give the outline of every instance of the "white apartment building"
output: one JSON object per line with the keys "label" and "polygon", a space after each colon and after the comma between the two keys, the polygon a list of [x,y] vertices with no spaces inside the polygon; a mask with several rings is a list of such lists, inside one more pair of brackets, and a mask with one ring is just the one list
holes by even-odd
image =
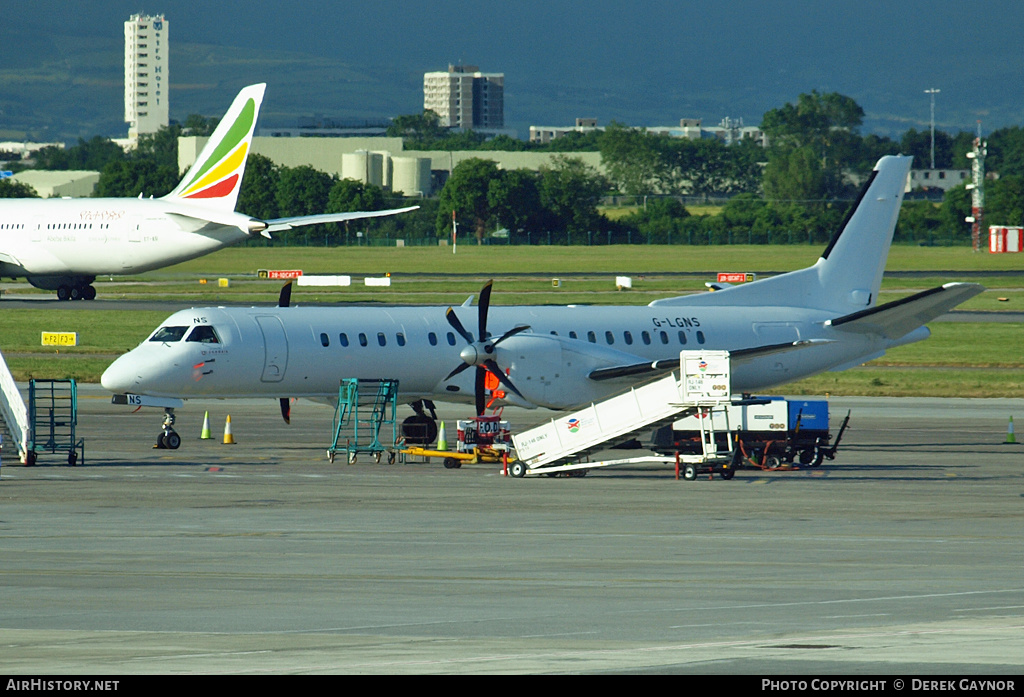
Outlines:
{"label": "white apartment building", "polygon": [[440,118],[440,125],[444,127],[480,130],[499,130],[504,128],[503,88],[504,73],[482,73],[476,65],[450,65],[447,72],[430,72],[424,74],[424,108],[434,111]]}
{"label": "white apartment building", "polygon": [[129,139],[136,140],[139,134],[154,133],[169,123],[168,94],[169,23],[163,15],[150,16],[134,13],[124,24],[125,48],[125,100],[125,120],[129,126]]}

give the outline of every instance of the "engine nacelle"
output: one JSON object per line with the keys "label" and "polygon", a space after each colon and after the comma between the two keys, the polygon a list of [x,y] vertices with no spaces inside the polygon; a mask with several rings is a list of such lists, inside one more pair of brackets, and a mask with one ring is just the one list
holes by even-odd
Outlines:
{"label": "engine nacelle", "polygon": [[618,390],[618,386],[612,381],[594,381],[587,376],[597,368],[634,364],[639,360],[637,356],[587,342],[552,335],[520,334],[506,340],[496,347],[496,361],[503,368],[509,370],[508,376],[526,399],[538,406],[561,410],[581,406],[602,398]]}

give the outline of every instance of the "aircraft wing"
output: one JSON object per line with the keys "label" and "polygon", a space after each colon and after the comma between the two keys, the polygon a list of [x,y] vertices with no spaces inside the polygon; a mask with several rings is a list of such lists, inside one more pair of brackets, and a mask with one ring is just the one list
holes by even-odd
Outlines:
{"label": "aircraft wing", "polygon": [[891,340],[897,339],[922,326],[961,303],[985,290],[980,284],[970,283],[949,283],[942,286],[921,292],[903,299],[860,311],[827,321],[825,324],[839,330],[857,333],[877,334]]}
{"label": "aircraft wing", "polygon": [[[589,379],[599,381],[648,374],[662,373],[679,368],[681,359],[677,358],[665,359],[627,365],[608,367],[597,369],[588,374]],[[735,365],[766,355],[782,353],[807,347],[831,343],[831,340],[817,339],[812,339],[768,345],[736,350],[730,350],[730,359]]]}
{"label": "aircraft wing", "polygon": [[268,227],[262,233],[278,232],[292,229],[296,227],[333,222],[342,222],[350,220],[388,216],[415,210],[420,206],[411,206],[403,208],[375,211],[362,211],[335,213],[274,219],[265,221]]}

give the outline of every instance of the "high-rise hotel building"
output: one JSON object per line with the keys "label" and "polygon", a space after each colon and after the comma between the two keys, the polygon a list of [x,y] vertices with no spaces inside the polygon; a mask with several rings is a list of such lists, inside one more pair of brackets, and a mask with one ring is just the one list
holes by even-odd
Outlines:
{"label": "high-rise hotel building", "polygon": [[447,72],[430,72],[424,74],[424,108],[434,111],[440,118],[440,125],[445,127],[481,130],[496,130],[504,128],[503,90],[504,73],[482,73],[477,66],[465,65],[449,65]]}
{"label": "high-rise hotel building", "polygon": [[169,24],[163,15],[149,16],[135,13],[124,25],[125,47],[125,120],[129,126],[129,138],[135,140],[139,134],[154,133],[169,123],[168,96],[169,77],[168,70],[169,46],[168,40]]}

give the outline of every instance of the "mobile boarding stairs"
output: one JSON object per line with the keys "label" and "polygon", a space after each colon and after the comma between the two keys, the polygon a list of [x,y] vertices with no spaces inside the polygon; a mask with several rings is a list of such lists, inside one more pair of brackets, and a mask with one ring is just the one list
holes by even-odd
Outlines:
{"label": "mobile boarding stairs", "polygon": [[509,464],[509,473],[516,477],[537,474],[581,476],[591,469],[618,465],[646,463],[676,463],[677,469],[682,464],[684,479],[694,479],[700,472],[716,472],[726,479],[732,479],[735,453],[733,439],[727,437],[729,451],[719,451],[713,425],[717,419],[701,418],[701,452],[691,454],[653,455],[595,462],[585,461],[590,455],[642,433],[671,423],[690,414],[725,410],[731,401],[729,353],[725,351],[681,351],[680,370],[658,379],[572,413],[558,417],[513,436],[517,459]]}

